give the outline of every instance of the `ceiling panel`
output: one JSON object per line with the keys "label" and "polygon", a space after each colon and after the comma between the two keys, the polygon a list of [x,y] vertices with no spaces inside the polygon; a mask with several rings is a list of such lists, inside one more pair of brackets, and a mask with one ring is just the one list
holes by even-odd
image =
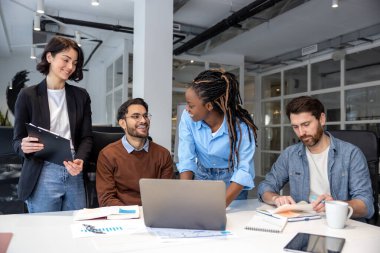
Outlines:
{"label": "ceiling panel", "polygon": [[[380,0],[340,0],[340,8],[332,9],[330,0],[305,0],[303,4],[289,11],[285,12],[250,30],[244,32],[214,48],[203,51],[209,54],[235,54],[244,55],[248,61],[260,61],[322,41],[330,39],[371,25],[380,23]],[[2,17],[0,31],[0,57],[8,57],[12,54],[29,54],[32,41],[33,10],[36,6],[36,0],[0,0],[0,13]],[[133,27],[133,14],[134,0],[100,0],[100,6],[94,7],[90,5],[90,0],[45,0],[45,7],[47,14],[57,16],[116,25],[120,25]],[[174,21],[207,29],[249,4],[252,0],[182,0],[183,4],[174,15]],[[71,25],[61,28],[63,32],[73,34],[75,30],[81,30],[103,41],[101,48],[105,50],[111,50],[119,43],[109,38],[116,38],[120,39],[131,38],[131,35],[104,30]],[[182,32],[188,39],[192,37],[186,32]],[[292,0],[283,0],[287,4],[291,4]],[[96,45],[90,44],[88,47],[92,48]]]}

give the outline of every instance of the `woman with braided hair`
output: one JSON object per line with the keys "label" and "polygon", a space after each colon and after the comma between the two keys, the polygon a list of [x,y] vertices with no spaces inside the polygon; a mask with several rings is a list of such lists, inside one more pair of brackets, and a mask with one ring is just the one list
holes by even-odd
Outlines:
{"label": "woman with braided hair", "polygon": [[255,149],[256,135],[257,128],[246,109],[242,109],[238,82],[233,74],[219,69],[202,71],[193,81],[185,93],[187,105],[181,117],[179,128],[179,147],[177,168],[180,173],[180,179],[213,180],[223,180],[226,184],[226,207],[235,199],[246,199],[248,191],[254,187],[254,178],[253,157]]}

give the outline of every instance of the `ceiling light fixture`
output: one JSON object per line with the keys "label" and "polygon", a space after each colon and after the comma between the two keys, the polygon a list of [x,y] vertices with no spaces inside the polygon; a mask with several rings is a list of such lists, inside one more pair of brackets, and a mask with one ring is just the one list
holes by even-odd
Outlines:
{"label": "ceiling light fixture", "polygon": [[79,47],[81,47],[81,41],[80,32],[79,31],[75,31],[75,40]]}
{"label": "ceiling light fixture", "polygon": [[36,45],[32,45],[31,49],[31,53],[30,58],[32,59],[36,59],[35,46]]}
{"label": "ceiling light fixture", "polygon": [[99,6],[99,0],[92,0],[91,3],[92,6]]}
{"label": "ceiling light fixture", "polygon": [[339,7],[338,0],[332,0],[332,5],[331,6],[332,8],[336,8]]}
{"label": "ceiling light fixture", "polygon": [[34,17],[34,23],[33,30],[38,31],[40,31],[41,30],[40,25],[40,16],[36,13]]}
{"label": "ceiling light fixture", "polygon": [[36,10],[38,13],[43,14],[44,12],[44,0],[37,0],[37,10]]}

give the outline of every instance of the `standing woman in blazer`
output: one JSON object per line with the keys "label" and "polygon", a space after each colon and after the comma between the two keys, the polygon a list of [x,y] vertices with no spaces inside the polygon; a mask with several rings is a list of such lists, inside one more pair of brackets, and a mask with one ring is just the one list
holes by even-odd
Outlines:
{"label": "standing woman in blazer", "polygon": [[[18,96],[15,107],[15,119],[13,145],[15,150],[24,160],[18,186],[18,194],[20,199],[26,201],[29,212],[43,212],[84,209],[86,202],[82,170],[84,162],[88,157],[92,147],[92,130],[90,98],[86,90],[66,83],[67,80],[79,81],[83,79],[83,74],[82,70],[84,58],[81,48],[72,40],[61,37],[53,37],[46,46],[42,55],[41,60],[36,69],[47,77],[37,85],[31,86],[23,89]],[[30,123],[56,133],[70,140],[73,157],[73,161],[66,161],[61,165],[54,164],[34,157],[34,153],[43,149],[44,145],[38,142],[37,138],[29,137],[24,123]]]}

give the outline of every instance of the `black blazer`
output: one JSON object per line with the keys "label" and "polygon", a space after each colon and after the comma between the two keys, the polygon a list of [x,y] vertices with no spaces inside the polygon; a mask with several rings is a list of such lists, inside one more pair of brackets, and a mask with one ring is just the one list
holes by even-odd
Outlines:
{"label": "black blazer", "polygon": [[[39,84],[22,89],[16,100],[13,145],[15,152],[25,159],[24,160],[18,186],[18,195],[21,200],[26,200],[31,194],[38,180],[44,161],[40,159],[34,158],[33,154],[24,154],[21,148],[22,139],[28,135],[25,125],[25,123],[30,123],[50,130],[50,115],[48,101],[47,88],[46,79]],[[65,83],[67,106],[71,133],[71,137],[76,154],[75,157],[86,161],[91,151],[93,141],[92,134],[91,107],[91,101],[89,95],[85,89],[70,85]]]}

